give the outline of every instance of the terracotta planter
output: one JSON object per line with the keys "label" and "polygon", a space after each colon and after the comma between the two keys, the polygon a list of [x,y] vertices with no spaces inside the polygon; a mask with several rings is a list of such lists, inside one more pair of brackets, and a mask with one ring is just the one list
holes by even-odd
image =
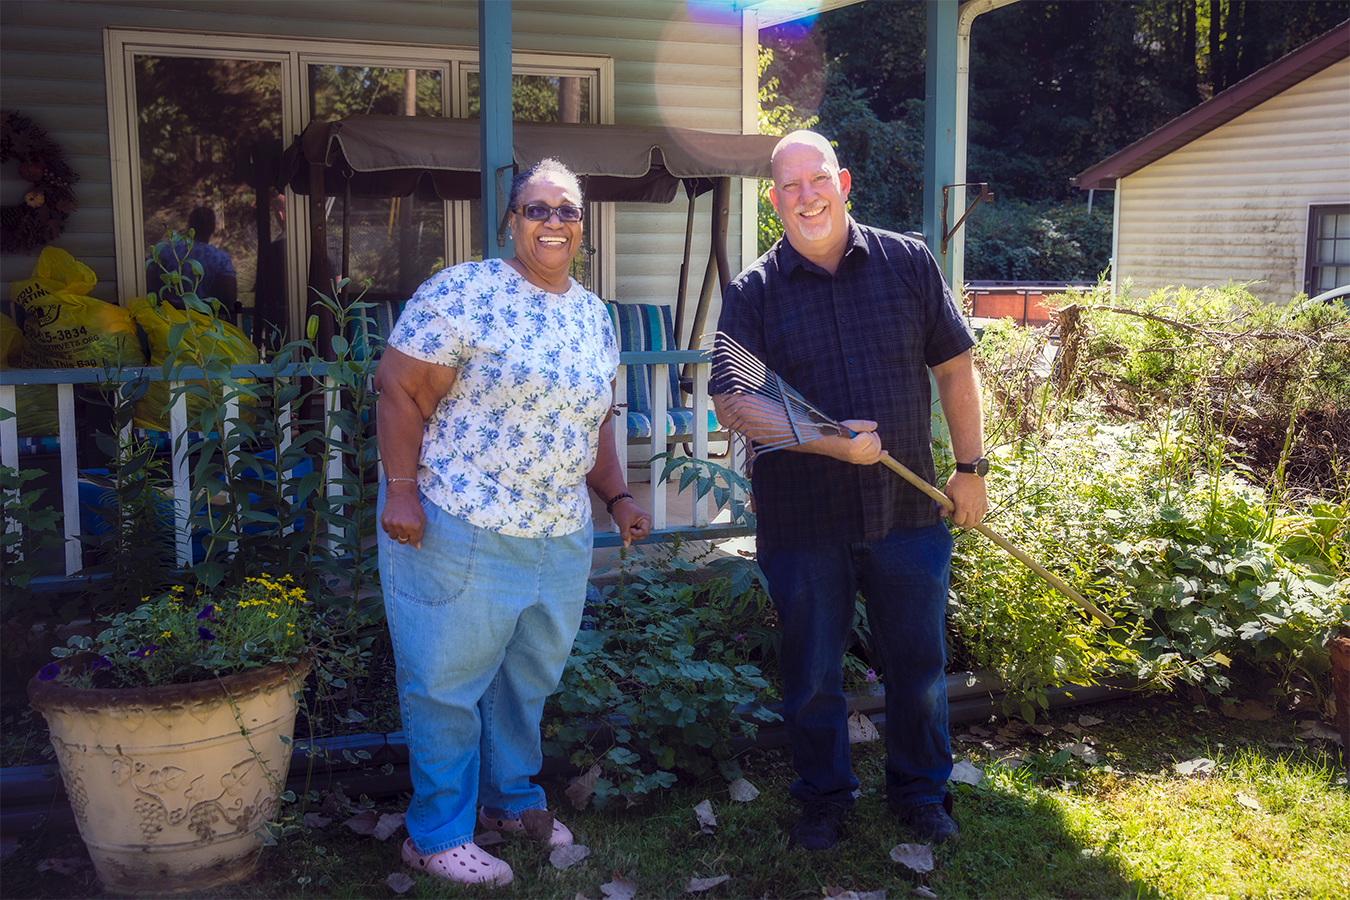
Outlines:
{"label": "terracotta planter", "polygon": [[260,859],[258,829],[275,816],[291,758],[291,746],[281,739],[292,737],[299,691],[311,664],[304,660],[290,667],[276,664],[215,680],[155,688],[82,690],[34,677],[27,686],[32,706],[45,716],[77,825],[106,890],[122,892],[180,894],[250,877]]}

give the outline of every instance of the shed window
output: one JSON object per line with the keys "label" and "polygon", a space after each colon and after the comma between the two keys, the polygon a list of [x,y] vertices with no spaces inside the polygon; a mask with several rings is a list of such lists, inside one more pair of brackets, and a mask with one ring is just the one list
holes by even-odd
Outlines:
{"label": "shed window", "polygon": [[1307,271],[1305,278],[1305,292],[1313,295],[1350,283],[1350,204],[1315,206],[1310,209]]}

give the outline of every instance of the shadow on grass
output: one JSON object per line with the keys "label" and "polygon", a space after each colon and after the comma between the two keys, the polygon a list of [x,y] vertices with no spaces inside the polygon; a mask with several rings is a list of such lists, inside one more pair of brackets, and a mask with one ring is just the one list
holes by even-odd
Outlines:
{"label": "shadow on grass", "polygon": [[[976,786],[956,785],[955,816],[963,832],[956,840],[935,848],[936,869],[920,876],[889,859],[896,843],[918,842],[889,810],[880,789],[885,755],[879,743],[854,746],[854,767],[864,791],[846,820],[846,840],[831,854],[788,849],[786,835],[799,810],[785,795],[794,776],[785,750],[758,751],[743,759],[746,776],[762,793],[751,803],[732,802],[722,780],[681,784],[667,794],[631,809],[571,810],[559,778],[545,782],[551,805],[591,851],[587,859],[563,871],[552,867],[543,851],[522,843],[506,843],[491,849],[513,866],[517,880],[507,887],[466,889],[419,875],[405,897],[599,898],[616,873],[637,884],[639,897],[821,897],[835,889],[900,898],[923,886],[942,898],[1074,897],[1109,898],[1161,897],[1165,889],[1138,879],[1114,848],[1095,846],[1085,826],[1070,820],[1064,810],[1100,802],[1119,783],[1134,778],[1165,778],[1174,764],[1222,744],[1241,744],[1275,758],[1288,753],[1294,722],[1241,722],[1195,711],[1186,704],[1163,698],[1138,698],[1056,713],[1051,735],[1024,732],[1019,746],[1001,745],[990,724],[986,741],[963,726],[954,727],[956,753],[993,772],[997,759],[1015,752],[1031,760],[1015,773],[1000,773]],[[256,875],[232,887],[194,895],[206,898],[395,897],[387,877],[407,871],[397,857],[403,829],[383,843],[354,833],[337,818],[323,829],[292,837],[265,852]],[[100,897],[87,866],[70,874],[36,871],[43,859],[88,859],[78,836],[38,831],[24,837],[4,861],[0,895],[7,897]],[[1061,745],[1086,737],[1094,741],[1100,756],[1095,766],[1076,760],[1053,762]],[[697,825],[692,807],[710,799],[719,820],[716,834],[704,834]],[[725,875],[731,879],[702,894],[687,895],[688,879]],[[375,805],[380,812],[402,812],[407,796],[384,798]],[[1084,714],[1100,721],[1084,730],[1076,724]]]}

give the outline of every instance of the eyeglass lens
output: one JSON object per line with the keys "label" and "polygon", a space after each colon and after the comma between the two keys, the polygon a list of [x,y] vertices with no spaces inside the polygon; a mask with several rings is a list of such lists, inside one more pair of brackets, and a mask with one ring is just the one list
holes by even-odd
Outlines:
{"label": "eyeglass lens", "polygon": [[554,208],[544,204],[526,204],[522,211],[526,219],[533,221],[547,221],[555,211],[562,222],[578,222],[583,220],[583,210],[580,206],[566,205]]}

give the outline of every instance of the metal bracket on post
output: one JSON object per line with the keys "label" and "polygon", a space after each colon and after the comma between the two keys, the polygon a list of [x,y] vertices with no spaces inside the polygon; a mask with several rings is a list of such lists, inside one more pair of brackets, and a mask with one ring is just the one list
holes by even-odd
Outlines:
{"label": "metal bracket on post", "polygon": [[[940,247],[941,254],[945,255],[951,238],[958,231],[980,202],[993,202],[994,196],[988,189],[988,183],[965,183],[960,185],[949,185],[942,188],[941,226],[942,232]],[[973,187],[978,185],[981,194],[972,201],[963,215],[949,230],[947,226],[948,218],[949,192],[953,187]]]}
{"label": "metal bracket on post", "polygon": [[517,171],[516,163],[499,167],[495,171],[495,179],[497,202],[497,208],[501,210],[501,216],[496,235],[497,246],[504,249],[506,245],[506,238],[508,231],[509,216],[511,211],[507,206],[509,199],[509,189],[504,191],[502,187],[502,174],[508,169],[512,170],[513,180]]}

